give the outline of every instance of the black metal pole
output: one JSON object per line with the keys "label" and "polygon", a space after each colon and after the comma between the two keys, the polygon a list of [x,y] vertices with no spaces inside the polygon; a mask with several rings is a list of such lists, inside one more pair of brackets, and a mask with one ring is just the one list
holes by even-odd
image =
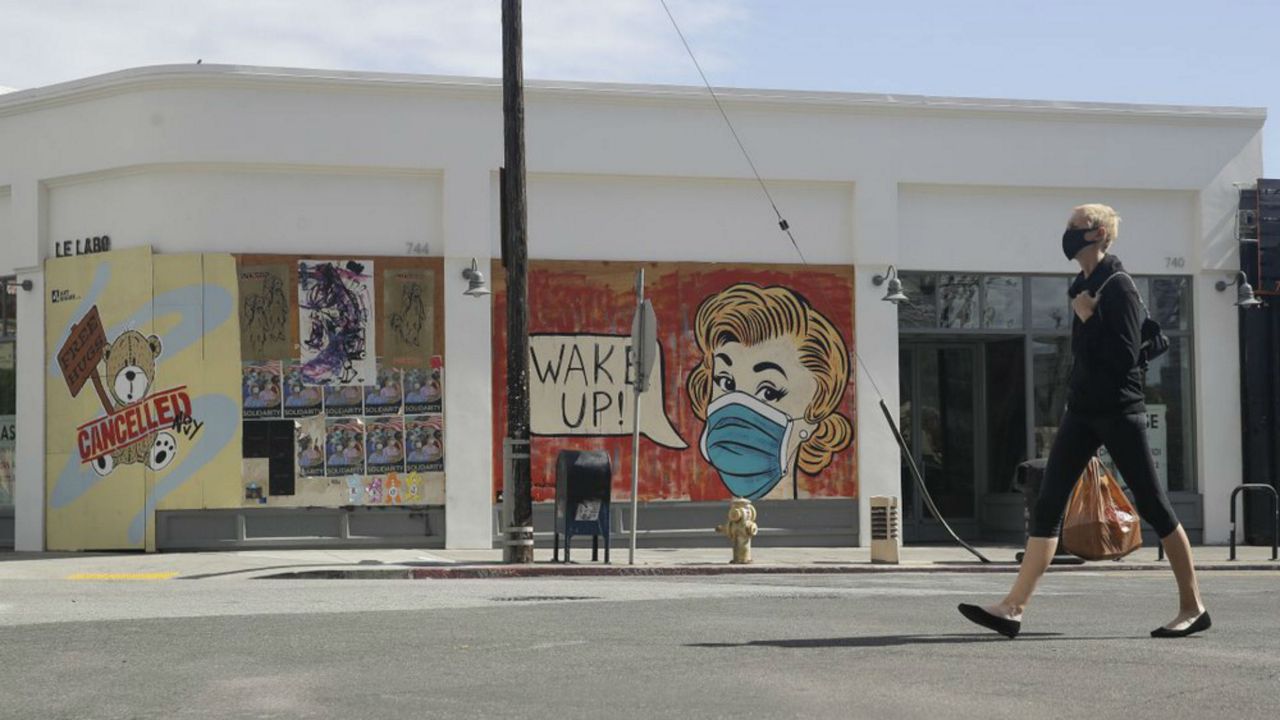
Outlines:
{"label": "black metal pole", "polygon": [[[521,0],[502,0],[503,46],[503,106],[505,162],[503,177],[505,182],[506,280],[507,342],[507,437],[509,445],[512,495],[512,528],[526,528],[532,526],[531,467],[529,447],[530,414],[528,384],[527,216],[525,186],[525,164]],[[507,562],[528,563],[533,561],[532,532],[520,532],[508,537],[508,551],[503,554]]]}

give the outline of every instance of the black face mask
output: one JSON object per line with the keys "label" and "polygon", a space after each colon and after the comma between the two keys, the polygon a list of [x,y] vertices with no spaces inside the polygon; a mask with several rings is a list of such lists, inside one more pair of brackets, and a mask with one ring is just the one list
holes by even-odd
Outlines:
{"label": "black face mask", "polygon": [[1082,250],[1093,243],[1084,238],[1087,233],[1092,232],[1092,228],[1068,228],[1064,233],[1062,237],[1062,248],[1067,260],[1074,260],[1077,254]]}

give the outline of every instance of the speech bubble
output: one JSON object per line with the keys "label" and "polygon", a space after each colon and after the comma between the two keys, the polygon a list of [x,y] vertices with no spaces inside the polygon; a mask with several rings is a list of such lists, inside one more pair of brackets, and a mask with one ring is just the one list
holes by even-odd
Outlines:
{"label": "speech bubble", "polygon": [[[631,338],[626,335],[588,334],[536,334],[530,336],[530,371],[529,375],[531,431],[534,435],[598,437],[631,435],[633,431],[634,384],[629,361]],[[673,426],[665,411],[663,357],[659,345],[654,383],[640,397],[641,433],[658,445],[673,449],[684,449],[689,447]]]}

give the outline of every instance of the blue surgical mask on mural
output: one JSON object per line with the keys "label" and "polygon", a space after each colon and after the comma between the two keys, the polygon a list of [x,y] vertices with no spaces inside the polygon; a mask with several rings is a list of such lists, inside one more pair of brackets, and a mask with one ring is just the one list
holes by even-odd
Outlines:
{"label": "blue surgical mask on mural", "polygon": [[722,396],[708,406],[706,424],[701,440],[701,454],[718,472],[722,481],[734,496],[755,500],[767,495],[786,474],[787,460],[786,454],[795,421],[778,409],[744,392],[733,392]]}

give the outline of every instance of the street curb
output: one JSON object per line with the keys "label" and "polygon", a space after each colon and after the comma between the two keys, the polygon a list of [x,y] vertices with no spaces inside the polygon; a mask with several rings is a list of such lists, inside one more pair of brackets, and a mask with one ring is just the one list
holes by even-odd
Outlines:
{"label": "street curb", "polygon": [[[475,565],[457,566],[373,568],[332,568],[254,576],[254,579],[489,579],[543,577],[660,577],[748,575],[925,574],[954,573],[988,574],[993,573],[1017,573],[1018,564],[1010,562],[989,564],[877,565],[783,566],[775,565],[607,566],[603,565]],[[1167,564],[1087,564],[1051,566],[1048,572],[1150,572],[1167,570]],[[1280,563],[1274,564],[1208,564],[1195,566],[1198,571],[1263,571],[1280,572]]]}

